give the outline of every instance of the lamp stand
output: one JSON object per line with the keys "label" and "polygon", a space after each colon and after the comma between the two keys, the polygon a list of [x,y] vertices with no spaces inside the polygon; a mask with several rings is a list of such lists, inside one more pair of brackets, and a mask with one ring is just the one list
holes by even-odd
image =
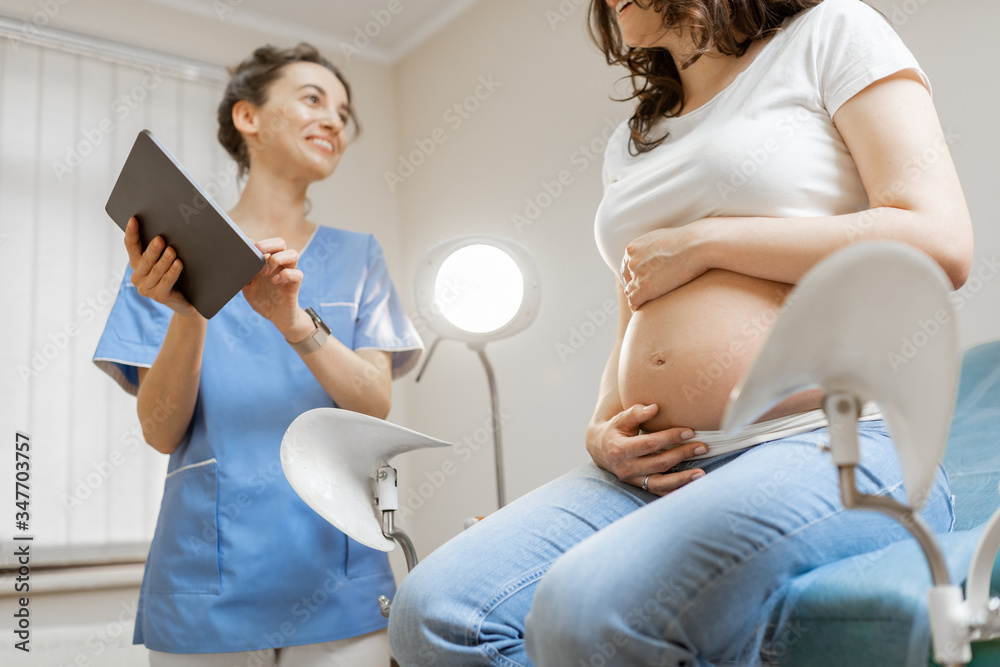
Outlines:
{"label": "lamp stand", "polygon": [[484,367],[487,377],[491,399],[492,418],[491,423],[494,443],[495,465],[498,509],[504,508],[506,502],[500,420],[501,416],[494,372],[485,352],[485,343],[468,343],[469,348],[477,353]]}
{"label": "lamp stand", "polygon": [[[467,346],[478,355],[485,369],[491,398],[491,424],[493,437],[495,460],[495,469],[498,505],[498,509],[503,508],[506,504],[503,458],[500,420],[501,416],[498,393],[493,369],[485,352],[485,342],[471,343]],[[419,382],[442,337],[434,340],[419,370],[415,381]]]}

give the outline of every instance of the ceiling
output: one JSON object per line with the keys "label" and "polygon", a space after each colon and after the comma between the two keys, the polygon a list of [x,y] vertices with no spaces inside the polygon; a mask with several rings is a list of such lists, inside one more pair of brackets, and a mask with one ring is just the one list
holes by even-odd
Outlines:
{"label": "ceiling", "polygon": [[360,58],[384,64],[392,64],[443,28],[479,0],[146,0],[200,17],[226,21],[245,28],[271,33],[277,37],[307,41],[325,50],[330,49],[350,58]]}

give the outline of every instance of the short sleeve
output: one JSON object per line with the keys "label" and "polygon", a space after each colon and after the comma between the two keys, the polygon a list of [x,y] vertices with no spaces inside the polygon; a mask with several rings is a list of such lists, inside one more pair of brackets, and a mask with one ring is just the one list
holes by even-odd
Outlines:
{"label": "short sleeve", "polygon": [[424,348],[423,342],[406,313],[390,278],[380,245],[373,237],[369,236],[367,273],[359,305],[354,336],[354,349],[377,349],[392,352],[392,379],[403,376],[415,366]]}
{"label": "short sleeve", "polygon": [[135,395],[138,390],[138,367],[150,368],[162,345],[173,311],[149,298],[141,296],[131,282],[132,270],[127,268],[92,361],[130,394]]}
{"label": "short sleeve", "polygon": [[873,8],[861,0],[826,0],[813,11],[820,10],[817,14],[816,56],[822,100],[831,118],[844,103],[873,83],[902,70],[914,69],[931,94],[932,90],[930,81],[920,67],[916,59],[904,44],[892,25]]}

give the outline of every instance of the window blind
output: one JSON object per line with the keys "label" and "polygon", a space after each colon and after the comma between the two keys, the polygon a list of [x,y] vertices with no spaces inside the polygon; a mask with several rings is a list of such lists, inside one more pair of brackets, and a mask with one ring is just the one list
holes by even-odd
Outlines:
{"label": "window blind", "polygon": [[[2,435],[8,441],[0,468],[0,541],[10,546],[13,536],[33,535],[35,553],[73,554],[73,547],[109,545],[147,542],[152,538],[168,458],[143,443],[134,401],[90,361],[128,263],[121,232],[104,211],[106,199],[139,130],[150,129],[225,209],[236,202],[235,166],[216,141],[215,109],[222,95],[224,74],[220,68],[193,65],[173,57],[57,31],[16,32],[13,20],[0,22],[0,305],[4,316],[3,344],[0,348]],[[28,529],[15,527],[15,438],[18,431],[30,436],[30,492]],[[13,549],[4,547],[0,564],[9,565]]]}

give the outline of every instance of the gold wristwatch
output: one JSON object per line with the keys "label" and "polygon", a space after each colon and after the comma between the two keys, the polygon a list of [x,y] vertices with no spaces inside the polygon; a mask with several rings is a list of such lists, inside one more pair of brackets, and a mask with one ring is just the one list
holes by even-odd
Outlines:
{"label": "gold wristwatch", "polygon": [[312,308],[306,308],[305,312],[309,315],[316,327],[314,332],[302,341],[295,343],[289,342],[293,349],[301,355],[312,353],[323,345],[332,331]]}

